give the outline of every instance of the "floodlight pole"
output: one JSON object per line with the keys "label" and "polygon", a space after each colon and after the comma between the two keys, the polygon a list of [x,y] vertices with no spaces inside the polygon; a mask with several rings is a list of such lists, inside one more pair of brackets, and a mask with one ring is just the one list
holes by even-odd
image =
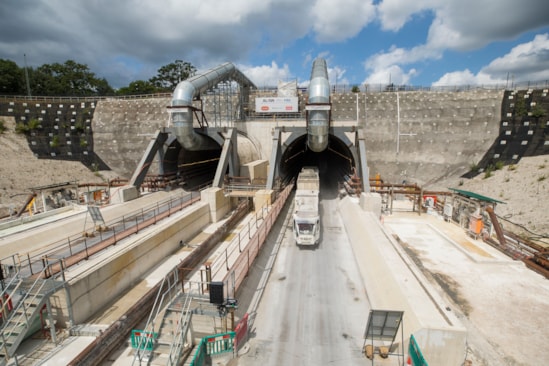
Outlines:
{"label": "floodlight pole", "polygon": [[24,67],[25,75],[27,90],[28,97],[31,97],[31,92],[29,79],[27,67],[26,54],[24,54]]}

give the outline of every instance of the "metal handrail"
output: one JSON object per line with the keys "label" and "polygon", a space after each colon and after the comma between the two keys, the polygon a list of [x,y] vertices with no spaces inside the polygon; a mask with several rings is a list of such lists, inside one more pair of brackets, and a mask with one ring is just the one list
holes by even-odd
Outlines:
{"label": "metal handrail", "polygon": [[[30,315],[39,310],[42,303],[46,299],[48,294],[56,291],[58,287],[62,287],[62,284],[56,286],[55,276],[45,280],[44,281],[41,276],[36,278],[31,287],[18,302],[11,313],[13,316],[5,319],[7,320],[1,330],[1,340],[2,344],[0,347],[4,349],[8,357],[13,356],[10,352],[14,346],[18,346],[18,342],[14,342],[10,348],[7,347],[5,340],[15,333],[19,338],[23,337],[29,326],[28,304],[35,304],[37,307]],[[47,291],[43,291],[44,287],[50,283],[54,283],[53,287]],[[24,332],[16,333],[20,329],[21,324],[25,324],[24,328]],[[23,282],[21,279],[15,289],[17,291]],[[15,320],[14,325],[8,329],[8,324],[14,320]],[[43,295],[45,296],[37,301],[39,295]],[[44,268],[43,272],[47,271],[47,268]]]}
{"label": "metal handrail", "polygon": [[[160,313],[165,309],[165,301],[170,302],[173,298],[171,294],[173,290],[179,283],[177,275],[177,270],[173,270],[168,274],[162,280],[151,311],[143,329],[145,333],[149,332],[152,334],[155,330],[155,321]],[[144,351],[143,343],[146,339],[141,338],[137,346],[137,349],[132,362],[132,366],[136,360],[141,360],[144,355],[142,351]],[[153,349],[156,344],[157,339],[153,339]],[[171,281],[172,276],[176,280]]]}
{"label": "metal handrail", "polygon": [[[47,258],[54,258],[58,257],[60,252],[68,252],[73,256],[73,247],[84,244],[85,250],[88,250],[88,239],[81,234],[76,234],[60,241],[51,243],[46,246],[41,246],[38,251],[30,252],[23,254],[18,253],[5,258],[0,259],[0,263],[12,262],[16,272],[23,276],[24,271],[30,273],[30,276],[37,274],[33,272],[33,264],[40,263],[45,267],[50,267],[49,263],[47,262]],[[124,230],[137,222],[139,225],[139,216],[143,220],[144,217],[152,213],[155,216],[160,213],[161,206],[169,205],[170,210],[178,204],[173,204],[179,200],[181,205],[185,203],[183,199],[189,196],[189,192],[182,192],[182,194],[177,196],[161,200],[144,207],[131,212],[104,224],[108,228],[113,228],[113,234],[116,240],[116,227],[120,227]],[[189,205],[201,197],[191,191],[189,201]],[[109,231],[98,231],[100,238],[109,234]]]}
{"label": "metal handrail", "polygon": [[[183,304],[181,313],[178,322],[179,326],[177,327],[177,331],[174,335],[172,341],[168,358],[168,365],[177,365],[178,361],[181,356],[181,349],[184,344],[183,341],[189,329],[190,323],[192,316],[192,312],[189,311],[191,306],[192,297],[190,294],[185,297],[185,303]],[[178,294],[183,294],[182,290]]]}

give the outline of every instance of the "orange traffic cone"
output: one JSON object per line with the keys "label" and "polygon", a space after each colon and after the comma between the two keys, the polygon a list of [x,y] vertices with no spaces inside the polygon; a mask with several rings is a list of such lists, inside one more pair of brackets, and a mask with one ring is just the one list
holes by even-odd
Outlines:
{"label": "orange traffic cone", "polygon": [[411,357],[409,356],[408,355],[407,361],[407,365],[412,365]]}

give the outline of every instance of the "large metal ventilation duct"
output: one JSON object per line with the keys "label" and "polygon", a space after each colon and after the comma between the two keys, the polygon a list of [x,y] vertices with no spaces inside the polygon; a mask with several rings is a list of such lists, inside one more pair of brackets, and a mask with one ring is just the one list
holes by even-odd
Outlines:
{"label": "large metal ventilation duct", "polygon": [[309,87],[307,127],[307,144],[310,150],[317,152],[322,152],[327,148],[329,135],[330,97],[330,87],[328,79],[328,75],[326,61],[321,58],[317,58],[313,63]]}
{"label": "large metal ventilation duct", "polygon": [[174,130],[178,142],[187,150],[194,151],[209,149],[219,147],[210,139],[195,132],[193,128],[193,100],[199,95],[223,81],[230,80],[234,80],[239,83],[246,93],[249,92],[249,87],[256,87],[250,80],[231,63],[225,63],[200,74],[180,82],[176,87],[174,91],[171,103],[171,107],[179,107],[173,109],[171,113]]}

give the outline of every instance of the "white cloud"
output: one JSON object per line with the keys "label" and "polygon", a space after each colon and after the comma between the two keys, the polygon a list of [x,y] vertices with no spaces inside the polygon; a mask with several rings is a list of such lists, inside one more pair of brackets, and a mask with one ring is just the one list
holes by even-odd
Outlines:
{"label": "white cloud", "polygon": [[549,33],[536,35],[532,41],[515,46],[510,52],[503,56],[495,59],[486,66],[481,69],[477,74],[473,74],[470,70],[456,71],[447,73],[438,80],[432,84],[435,86],[456,85],[473,85],[504,84],[512,81],[521,82],[529,81],[536,82],[549,80],[549,38]]}
{"label": "white cloud", "polygon": [[276,87],[279,81],[287,81],[295,78],[292,75],[287,64],[280,68],[277,63],[273,61],[270,65],[253,66],[239,65],[238,68],[249,78],[251,79],[258,88],[267,87]]}
{"label": "white cloud", "polygon": [[[365,62],[365,68],[368,74],[365,82],[370,83],[378,82],[390,73],[398,75],[394,82],[406,82],[418,72],[414,70],[403,71],[406,65],[440,59],[446,50],[466,51],[478,48],[495,41],[512,39],[530,29],[548,24],[549,4],[546,0],[530,0],[519,6],[512,0],[485,0],[480,2],[476,0],[418,0],[414,1],[384,0],[377,5],[378,16],[383,29],[399,31],[415,16],[420,16],[426,13],[432,14],[433,18],[425,43],[411,48],[398,48],[394,45],[388,50],[369,57]],[[437,83],[458,80],[470,81],[471,77],[466,71],[444,75]],[[476,80],[484,82],[501,80],[501,75],[491,77],[489,69],[474,76]]]}
{"label": "white cloud", "polygon": [[487,0],[483,1],[471,0],[453,0],[443,2],[444,5],[436,8],[436,20],[431,27],[428,38],[430,43],[436,46],[460,50],[469,50],[479,48],[489,43],[499,40],[507,40],[515,38],[524,32],[547,24],[547,14],[549,14],[549,3],[545,0],[532,0],[524,1],[519,4],[512,0]]}
{"label": "white cloud", "polygon": [[[127,75],[136,72],[134,79],[147,79],[154,75],[147,72],[178,59],[184,59],[199,68],[207,68],[226,61],[243,62],[253,52],[274,52],[295,39],[306,35],[311,29],[311,23],[302,21],[312,10],[312,4],[296,3],[290,0],[265,0],[251,6],[248,0],[229,0],[221,2],[213,0],[160,0],[152,2],[137,2],[130,0],[118,0],[114,2],[103,0],[92,1],[76,0],[68,2],[59,0],[45,0],[38,2],[27,0],[5,0],[0,3],[0,46],[0,57],[18,60],[23,53],[27,54],[30,66],[35,67],[46,63],[63,62],[69,59],[88,65],[99,77],[106,77],[113,86],[118,87],[128,84]],[[114,67],[104,68],[107,63],[124,60],[132,72],[118,70]]]}
{"label": "white cloud", "polygon": [[397,31],[401,28],[416,15],[428,12],[433,14],[434,18],[430,28],[426,44],[432,48],[465,50],[469,50],[481,47],[495,40],[507,40],[516,37],[526,31],[547,25],[547,16],[549,12],[549,3],[545,0],[527,0],[519,4],[514,0],[417,0],[413,1],[393,0],[383,0],[377,7],[380,21],[383,29]]}
{"label": "white cloud", "polygon": [[349,80],[345,77],[346,70],[338,66],[333,66],[335,67],[329,67],[327,68],[329,84],[332,86],[341,85],[347,85],[349,84]]}
{"label": "white cloud", "polygon": [[313,19],[311,24],[314,31],[319,42],[335,42],[344,40],[352,37],[359,33],[363,28],[375,18],[375,7],[370,0],[341,0],[337,1],[329,0],[317,0],[312,10]]}
{"label": "white cloud", "polygon": [[503,56],[495,59],[488,65],[482,69],[482,71],[495,77],[504,78],[508,75],[517,76],[523,81],[536,81],[549,80],[549,33],[536,35],[532,41],[515,46],[510,52]]}
{"label": "white cloud", "polygon": [[506,80],[494,79],[489,75],[483,72],[481,72],[474,74],[468,69],[464,70],[447,73],[437,81],[432,84],[434,86],[451,86],[474,85],[485,85],[504,84]]}
{"label": "white cloud", "polygon": [[413,1],[391,0],[383,0],[377,7],[378,15],[382,28],[386,30],[397,31],[401,29],[413,16],[413,15],[428,11],[435,8],[440,1],[434,0],[417,0]]}
{"label": "white cloud", "polygon": [[388,65],[387,67],[374,70],[364,81],[363,84],[374,85],[386,85],[390,84],[401,85],[409,84],[412,77],[416,75],[417,73],[416,69],[412,68],[406,71],[397,65]]}
{"label": "white cloud", "polygon": [[424,45],[408,49],[393,47],[387,52],[379,53],[367,59],[364,65],[368,76],[363,83],[372,84],[386,84],[390,81],[394,84],[409,84],[412,78],[418,73],[415,68],[411,68],[406,71],[403,68],[404,65],[408,65],[424,61],[430,59],[439,59],[442,55],[438,49],[433,49]]}

